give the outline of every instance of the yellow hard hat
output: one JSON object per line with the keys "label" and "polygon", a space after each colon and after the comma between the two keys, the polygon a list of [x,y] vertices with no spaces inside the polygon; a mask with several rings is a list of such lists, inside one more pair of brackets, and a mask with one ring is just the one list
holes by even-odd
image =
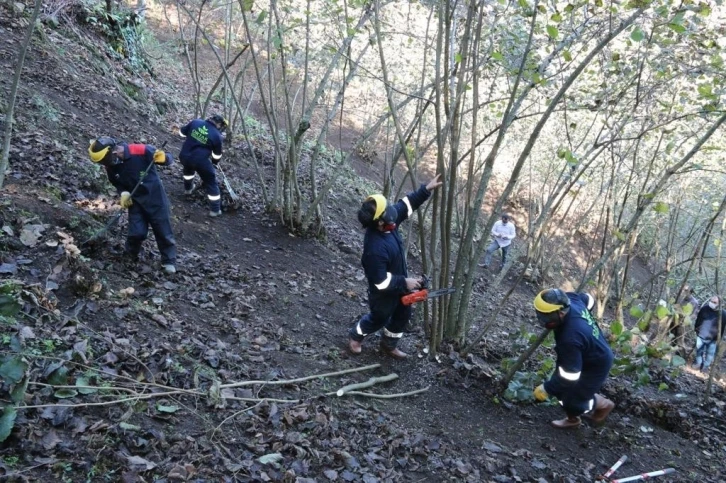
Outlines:
{"label": "yellow hard hat", "polygon": [[379,194],[375,194],[368,197],[365,201],[369,201],[373,200],[375,202],[376,208],[374,215],[373,220],[374,221],[378,220],[385,211],[388,204],[387,200],[383,195]]}
{"label": "yellow hard hat", "polygon": [[104,136],[97,139],[91,140],[89,144],[88,153],[91,160],[96,163],[103,161],[110,153],[116,145],[116,140],[108,136]]}
{"label": "yellow hard hat", "polygon": [[540,292],[534,299],[534,307],[536,311],[543,313],[550,313],[562,310],[566,310],[570,305],[570,301],[566,294],[561,289],[548,289]]}

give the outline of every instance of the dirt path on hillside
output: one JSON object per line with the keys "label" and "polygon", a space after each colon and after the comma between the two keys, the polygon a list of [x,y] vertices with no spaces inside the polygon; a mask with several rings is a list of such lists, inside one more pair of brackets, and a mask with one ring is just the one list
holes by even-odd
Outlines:
{"label": "dirt path on hillside", "polygon": [[[129,264],[122,255],[125,221],[105,243],[75,259],[66,255],[59,230],[81,240],[115,209],[115,196],[107,192],[101,174],[87,167],[86,140],[91,132],[119,133],[130,140],[168,141],[172,153],[180,144],[166,129],[123,104],[82,95],[95,85],[97,92],[114,88],[108,79],[83,71],[85,50],[68,42],[64,57],[40,49],[28,58],[28,90],[23,91],[17,132],[37,134],[14,144],[12,164],[0,206],[2,282],[30,292],[16,321],[6,321],[1,355],[4,363],[22,356],[29,385],[20,405],[36,407],[19,410],[11,436],[0,445],[0,476],[9,481],[173,481],[396,482],[400,481],[591,482],[625,453],[630,459],[616,474],[626,476],[671,466],[678,472],[662,482],[723,481],[721,432],[726,395],[719,385],[710,404],[696,403],[705,382],[695,374],[674,380],[657,371],[666,387],[636,385],[627,375],[608,382],[604,392],[619,404],[605,427],[558,433],[547,424],[562,414],[556,405],[513,404],[495,393],[493,379],[505,357],[514,356],[519,329],[529,323],[527,312],[514,309],[499,321],[481,348],[464,361],[448,347],[435,360],[424,353],[427,343],[420,327],[404,336],[401,347],[413,356],[402,362],[385,358],[377,351],[377,335],[366,340],[362,356],[352,358],[345,349],[348,328],[366,309],[365,285],[359,259],[362,236],[354,223],[343,224],[355,205],[356,193],[342,191],[330,204],[339,237],[325,242],[298,238],[282,226],[276,214],[265,214],[258,194],[247,188],[241,208],[210,220],[202,193],[184,197],[179,165],[160,173],[172,204],[173,225],[179,247],[178,274],[162,276],[153,239],[148,241],[142,262]],[[399,378],[369,391],[389,395],[429,388],[419,395],[389,399],[330,396],[342,385],[393,373]],[[38,126],[32,95],[61,104],[63,117],[77,122]],[[251,167],[241,159],[228,174],[239,180],[256,179]],[[276,382],[374,365],[375,369],[281,384]],[[26,245],[19,235],[44,224],[36,244]],[[531,293],[519,293],[511,300],[511,307],[530,307]],[[3,380],[3,405],[10,405],[9,381]],[[10,41],[19,39],[22,33],[3,24]],[[130,400],[113,405],[90,406],[131,395]],[[76,79],[61,67],[65,61],[75,67]],[[176,391],[158,400],[153,395],[175,387]],[[72,392],[57,391],[67,384]]]}

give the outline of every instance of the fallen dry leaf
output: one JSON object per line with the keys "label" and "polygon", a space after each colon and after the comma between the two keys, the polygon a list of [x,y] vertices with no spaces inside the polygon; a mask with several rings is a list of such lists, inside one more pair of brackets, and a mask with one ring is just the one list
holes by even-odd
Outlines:
{"label": "fallen dry leaf", "polygon": [[157,465],[157,464],[139,456],[126,456],[127,460],[132,469],[136,471],[146,471],[154,469]]}
{"label": "fallen dry leaf", "polygon": [[41,224],[28,224],[22,228],[20,236],[20,240],[25,246],[32,247],[36,246],[44,231],[46,227]]}

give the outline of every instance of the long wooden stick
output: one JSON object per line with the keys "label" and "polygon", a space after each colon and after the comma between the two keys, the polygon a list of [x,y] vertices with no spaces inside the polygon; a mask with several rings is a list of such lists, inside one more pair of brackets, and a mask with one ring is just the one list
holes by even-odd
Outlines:
{"label": "long wooden stick", "polygon": [[431,386],[427,386],[427,387],[409,392],[392,394],[380,394],[370,393],[358,391],[351,391],[346,394],[353,395],[362,396],[380,399],[390,399],[410,396],[428,391]]}
{"label": "long wooden stick", "polygon": [[[17,406],[17,409],[30,409],[52,407],[73,407],[107,406],[127,402],[176,395],[188,395],[204,397],[204,393],[198,391],[173,388],[169,391],[156,393],[135,393],[131,390],[125,388],[93,386],[56,386],[33,382],[31,383],[39,385],[58,388],[68,388],[77,389],[81,388],[96,389],[100,391],[119,390],[128,391],[135,395],[112,401],[71,404],[50,404]],[[218,388],[231,388],[252,385],[281,385],[302,382],[314,379],[341,375],[373,369],[380,367],[379,363],[371,365],[328,373],[287,380],[271,381],[245,381],[222,385]],[[228,397],[223,399],[257,402],[261,401],[280,402],[297,402],[301,399],[288,400],[265,398],[244,398]],[[398,375],[393,374],[373,379],[381,379],[377,382],[396,379]],[[154,384],[149,384],[139,383],[143,387],[167,387]],[[355,388],[369,387],[359,385]]]}
{"label": "long wooden stick", "polygon": [[388,375],[377,377],[372,377],[367,381],[359,383],[350,384],[342,387],[335,392],[327,393],[328,396],[332,395],[336,395],[340,397],[353,390],[367,388],[379,383],[395,380],[399,377],[397,374],[393,373]]}
{"label": "long wooden stick", "polygon": [[380,367],[379,363],[371,365],[328,373],[303,377],[294,379],[267,381],[262,380],[254,381],[245,381],[221,385],[219,386],[221,389],[226,388],[233,388],[251,385],[281,385],[297,383],[320,378],[330,377],[368,370],[374,369]]}

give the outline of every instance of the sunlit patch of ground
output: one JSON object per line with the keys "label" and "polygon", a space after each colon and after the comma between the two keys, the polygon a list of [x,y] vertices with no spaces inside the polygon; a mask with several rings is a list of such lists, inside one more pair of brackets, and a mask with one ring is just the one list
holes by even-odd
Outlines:
{"label": "sunlit patch of ground", "polygon": [[[703,372],[693,364],[689,364],[684,368],[683,372],[694,376],[705,381],[709,378],[709,372]],[[717,370],[716,374],[714,374],[713,383],[723,388],[726,387],[726,378],[723,372]]]}

